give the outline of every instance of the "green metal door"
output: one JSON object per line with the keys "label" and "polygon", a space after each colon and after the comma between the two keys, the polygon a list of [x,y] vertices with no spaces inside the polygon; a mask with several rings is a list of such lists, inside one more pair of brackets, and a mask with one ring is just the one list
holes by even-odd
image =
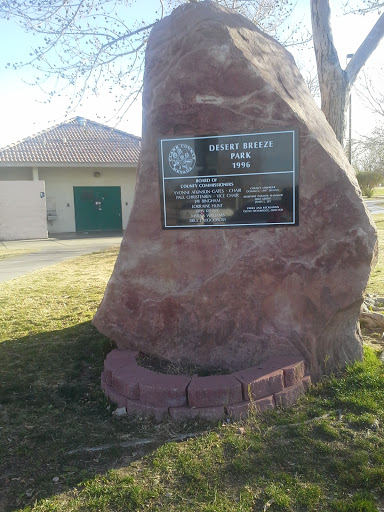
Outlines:
{"label": "green metal door", "polygon": [[120,187],[114,186],[105,186],[103,187],[74,187],[74,197],[75,213],[76,231],[97,231],[122,230],[121,199],[121,191]]}

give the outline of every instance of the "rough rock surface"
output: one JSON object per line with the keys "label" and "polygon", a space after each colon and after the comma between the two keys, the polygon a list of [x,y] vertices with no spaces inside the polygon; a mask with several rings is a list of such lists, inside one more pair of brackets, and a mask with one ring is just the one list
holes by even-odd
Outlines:
{"label": "rough rock surface", "polygon": [[364,301],[361,306],[359,320],[362,327],[369,330],[378,330],[382,331],[384,328],[384,297],[378,297],[371,294],[367,294],[364,299]]}
{"label": "rough rock surface", "polygon": [[[325,360],[327,371],[362,356],[358,316],[376,245],[374,225],[364,206],[353,171],[325,118],[312,99],[291,56],[283,47],[244,18],[210,2],[184,4],[153,28],[148,44],[144,88],[143,140],[134,205],[115,268],[94,321],[99,330],[117,342],[118,347],[144,351],[176,362],[183,361],[238,370],[252,366],[274,355],[302,355],[313,378],[318,378],[324,371]],[[157,142],[159,137],[261,132],[294,127],[300,129],[300,227],[191,229],[161,230],[161,220]]]}

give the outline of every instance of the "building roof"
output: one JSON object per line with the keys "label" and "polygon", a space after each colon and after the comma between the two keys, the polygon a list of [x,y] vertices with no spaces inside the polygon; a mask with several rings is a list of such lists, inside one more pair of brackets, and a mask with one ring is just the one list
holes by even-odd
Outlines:
{"label": "building roof", "polygon": [[60,124],[8,146],[0,150],[0,164],[12,166],[19,165],[25,166],[30,165],[36,166],[69,164],[74,165],[103,165],[107,164],[118,165],[138,163],[141,146],[141,138],[81,117],[76,117],[68,121]]}

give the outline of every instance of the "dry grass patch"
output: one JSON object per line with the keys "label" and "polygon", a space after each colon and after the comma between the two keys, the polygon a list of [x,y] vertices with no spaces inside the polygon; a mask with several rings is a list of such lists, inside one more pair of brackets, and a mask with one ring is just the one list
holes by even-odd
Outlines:
{"label": "dry grass patch", "polygon": [[22,255],[39,252],[38,250],[34,249],[8,249],[0,246],[0,261],[6,260],[8,259],[12,259]]}
{"label": "dry grass patch", "polygon": [[102,252],[83,256],[54,265],[2,284],[0,290],[0,341],[15,339],[36,333],[51,332],[70,327],[91,320],[100,302],[117,257],[118,249],[112,249]]}

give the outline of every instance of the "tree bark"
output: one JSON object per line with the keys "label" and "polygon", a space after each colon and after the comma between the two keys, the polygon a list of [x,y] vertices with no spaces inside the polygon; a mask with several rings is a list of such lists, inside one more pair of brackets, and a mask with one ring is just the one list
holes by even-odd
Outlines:
{"label": "tree bark", "polygon": [[321,98],[321,108],[334,131],[339,142],[343,145],[346,123],[346,117],[349,100],[350,90],[358,74],[384,35],[384,14],[382,14],[364,41],[351,59],[345,70],[341,68],[338,56],[333,39],[330,21],[330,11],[329,0],[311,0],[311,12],[314,48],[315,52]]}

